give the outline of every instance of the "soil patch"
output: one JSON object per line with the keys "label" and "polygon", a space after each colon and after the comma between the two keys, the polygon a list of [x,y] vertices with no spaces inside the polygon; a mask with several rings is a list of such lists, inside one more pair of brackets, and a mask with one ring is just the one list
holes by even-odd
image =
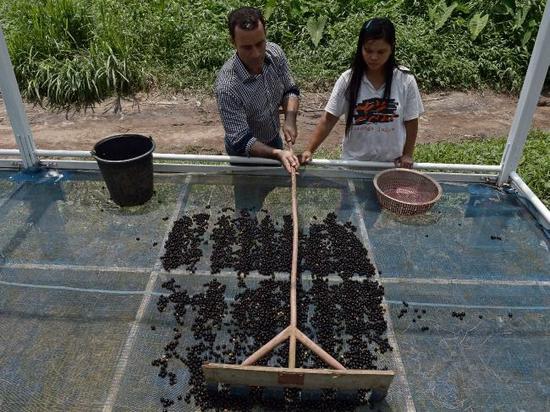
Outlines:
{"label": "soil patch", "polygon": [[[223,129],[221,125],[215,100],[212,96],[198,95],[178,95],[172,96],[142,95],[135,101],[122,101],[122,113],[112,113],[112,101],[104,102],[93,110],[79,113],[54,113],[29,104],[25,105],[37,147],[43,149],[90,150],[97,141],[106,136],[119,133],[141,133],[155,137],[158,153],[186,153],[223,154]],[[483,138],[507,135],[516,109],[517,98],[490,92],[480,93],[447,92],[422,95],[426,113],[421,117],[418,142],[456,141],[472,138]],[[301,112],[298,118],[299,135],[297,145],[299,150],[315,127],[330,93],[318,93],[304,93],[301,104]],[[0,149],[17,147],[3,102],[0,98]],[[550,132],[550,106],[548,97],[542,97],[534,117],[534,127]],[[340,121],[324,144],[325,148],[340,145],[344,129],[344,122]]]}

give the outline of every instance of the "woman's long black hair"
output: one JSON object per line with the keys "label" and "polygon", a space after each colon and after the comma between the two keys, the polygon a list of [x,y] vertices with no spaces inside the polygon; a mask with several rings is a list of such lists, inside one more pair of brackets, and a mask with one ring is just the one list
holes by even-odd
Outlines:
{"label": "woman's long black hair", "polygon": [[351,79],[345,94],[349,104],[346,120],[346,124],[345,133],[348,134],[353,123],[354,111],[363,75],[366,73],[367,66],[363,59],[362,50],[366,41],[371,40],[383,39],[391,45],[391,54],[384,67],[385,77],[384,99],[390,99],[392,82],[394,68],[398,67],[395,57],[395,28],[392,22],[386,18],[373,18],[363,24],[360,31],[354,58],[351,65]]}

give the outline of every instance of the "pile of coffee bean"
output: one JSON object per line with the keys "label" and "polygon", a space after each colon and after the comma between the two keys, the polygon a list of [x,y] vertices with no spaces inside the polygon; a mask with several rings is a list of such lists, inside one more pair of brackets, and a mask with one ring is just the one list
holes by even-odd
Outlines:
{"label": "pile of coffee bean", "polygon": [[304,269],[308,270],[315,276],[325,276],[329,274],[337,274],[344,278],[349,278],[353,276],[361,276],[370,277],[375,275],[375,269],[367,255],[367,251],[363,246],[360,240],[354,233],[358,230],[350,222],[342,223],[338,222],[336,214],[330,212],[322,223],[314,223],[310,225],[309,236],[305,240],[304,255]]}
{"label": "pile of coffee bean", "polygon": [[284,226],[280,229],[276,229],[274,223],[269,215],[258,221],[256,216],[251,216],[248,211],[242,210],[237,217],[232,218],[227,215],[220,215],[214,227],[211,238],[213,242],[213,248],[211,256],[211,272],[215,274],[225,269],[234,270],[238,273],[246,275],[252,271],[257,271],[263,275],[270,276],[277,272],[290,272],[292,245],[292,221],[290,216],[284,216]]}
{"label": "pile of coffee bean", "polygon": [[[230,358],[240,362],[247,356],[251,354],[270,340],[283,329],[290,324],[290,307],[289,303],[290,285],[288,281],[277,281],[270,278],[260,281],[257,288],[250,288],[242,281],[241,286],[241,292],[236,295],[234,301],[231,305],[231,319],[229,324]],[[270,355],[258,362],[258,366],[266,366],[270,360]],[[283,360],[278,357],[274,364],[278,366],[283,364]]]}
{"label": "pile of coffee bean", "polygon": [[216,280],[218,279],[213,279],[212,281],[203,285],[206,289],[205,292],[194,295],[191,299],[191,308],[196,313],[193,325],[191,329],[196,340],[201,340],[211,348],[215,341],[216,335],[215,331],[221,329],[222,323],[227,306],[224,300],[224,294],[227,287]]}
{"label": "pile of coffee bean", "polygon": [[234,267],[233,244],[236,238],[236,228],[229,215],[221,215],[218,219],[214,226],[211,236],[211,241],[213,241],[212,253],[210,257],[211,269],[211,273],[215,274],[218,273],[225,268]]}
{"label": "pile of coffee bean", "polygon": [[195,272],[197,264],[202,256],[202,252],[200,246],[203,236],[208,226],[210,215],[204,213],[200,213],[191,217],[187,216],[183,216],[175,221],[164,246],[165,250],[165,254],[160,258],[164,269],[169,271],[183,265],[191,272]]}
{"label": "pile of coffee bean", "polygon": [[279,259],[277,251],[279,241],[278,238],[278,234],[273,221],[269,215],[267,215],[261,220],[258,232],[258,240],[257,238],[259,255],[257,258],[257,269],[260,274],[267,276],[272,276],[275,272],[276,266]]}
{"label": "pile of coffee bean", "polygon": [[[313,280],[309,293],[314,310],[310,320],[313,329],[316,335],[314,340],[318,344],[327,352],[337,360],[342,363],[344,343],[344,326],[339,318],[340,306],[336,304],[335,295],[335,286],[329,286],[328,279],[322,279],[318,278]],[[309,361],[307,366],[313,368],[325,368],[324,362],[316,356],[312,354],[307,360]]]}
{"label": "pile of coffee bean", "polygon": [[[291,215],[285,215],[283,218],[283,225],[276,238],[275,260],[273,264],[273,268],[275,272],[281,272],[290,273],[291,269],[292,256],[293,234],[293,224]],[[298,265],[298,271],[301,272],[302,252],[303,234],[299,231]]]}
{"label": "pile of coffee bean", "polygon": [[[246,210],[242,210],[235,216],[223,214],[218,217],[210,236],[213,246],[210,258],[212,274],[218,273],[225,269],[246,275],[254,270],[263,275],[270,276],[277,272],[289,273],[291,264],[292,252],[292,220],[290,215],[284,215],[282,227],[277,228],[271,217],[267,214],[259,221]],[[309,235],[299,234],[299,253],[298,266],[300,272],[307,270],[316,276],[325,276],[331,274],[337,274],[343,277],[361,276],[370,277],[375,274],[375,270],[368,257],[366,250],[355,233],[358,229],[349,222],[341,224],[334,213],[330,213],[322,222],[310,224]],[[166,271],[185,265],[191,272],[195,271],[196,264],[202,256],[200,247],[208,222],[209,214],[200,214],[190,217],[184,216],[175,222],[165,245],[166,254],[161,258]]]}
{"label": "pile of coffee bean", "polygon": [[164,310],[168,303],[169,302],[174,303],[174,309],[173,313],[176,321],[179,325],[184,325],[184,318],[186,311],[186,307],[190,302],[189,296],[185,290],[181,291],[180,285],[175,284],[175,280],[172,278],[170,281],[164,282],[161,286],[166,289],[172,292],[171,293],[168,298],[161,295],[158,300],[157,306],[160,312]]}
{"label": "pile of coffee bean", "polygon": [[[165,347],[162,356],[152,362],[161,378],[168,377],[170,385],[177,385],[182,366],[189,370],[188,391],[177,396],[177,400],[193,403],[195,409],[251,410],[256,405],[278,410],[352,410],[367,401],[367,391],[358,391],[352,398],[340,399],[335,391],[323,390],[317,399],[307,400],[298,389],[281,390],[282,396],[273,400],[263,388],[251,388],[248,397],[232,397],[227,385],[221,385],[215,393],[208,392],[202,369],[204,362],[239,364],[290,324],[290,283],[288,279],[276,277],[276,273],[289,273],[292,248],[292,218],[286,215],[280,227],[267,213],[260,221],[243,211],[236,215],[221,214],[216,220],[209,240],[213,242],[210,260],[212,274],[227,270],[235,271],[236,277],[223,284],[216,278],[204,284],[202,290],[192,296],[172,279],[161,285],[171,293],[160,297],[156,305],[161,312],[172,312],[177,324],[183,326],[190,322],[191,342],[183,348],[178,344],[183,333],[175,327],[173,338]],[[310,271],[312,281],[298,280],[298,328],[347,368],[354,369],[387,369],[378,363],[378,356],[392,349],[385,335],[387,327],[381,304],[385,289],[377,282],[369,279],[375,272],[353,224],[338,222],[335,214],[329,214],[322,222],[311,224],[308,235],[300,234],[300,272]],[[173,241],[179,247],[170,249],[174,253],[169,261],[175,264],[181,261],[192,273],[197,261],[189,250],[201,244],[206,226],[197,224],[197,220],[183,216]],[[289,346],[287,342],[259,361],[257,365],[287,367]],[[326,368],[326,365],[314,354],[298,343],[296,357],[296,367]],[[246,279],[252,270],[262,274],[266,278]],[[327,275],[339,275],[340,281],[329,283]],[[161,404],[166,409],[175,399],[162,399]],[[177,255],[176,249],[186,253]],[[190,309],[192,316],[184,316]]]}

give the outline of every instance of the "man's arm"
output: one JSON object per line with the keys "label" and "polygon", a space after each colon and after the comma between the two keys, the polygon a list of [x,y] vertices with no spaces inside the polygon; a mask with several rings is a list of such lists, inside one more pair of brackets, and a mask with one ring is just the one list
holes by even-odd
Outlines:
{"label": "man's arm", "polygon": [[226,90],[216,90],[216,99],[220,116],[225,133],[225,143],[234,155],[249,156],[249,150],[256,140],[249,129],[245,112],[243,105],[240,99]]}
{"label": "man's arm", "polygon": [[292,169],[296,169],[299,164],[298,158],[288,150],[284,150],[273,148],[257,140],[251,147],[249,152],[251,156],[255,157],[259,157],[270,158],[279,160],[288,173],[292,173]]}
{"label": "man's arm", "polygon": [[283,128],[283,133],[286,141],[294,145],[297,137],[297,117],[299,106],[299,100],[296,96],[292,96],[283,101],[283,109],[285,117]]}
{"label": "man's arm", "polygon": [[298,166],[298,159],[288,151],[273,148],[261,142],[254,137],[248,126],[245,111],[240,100],[227,91],[217,91],[216,96],[220,115],[225,133],[225,142],[232,152],[240,156],[250,156],[278,159],[289,173],[293,168]]}
{"label": "man's arm", "polygon": [[283,99],[281,104],[285,118],[285,121],[283,125],[283,133],[286,141],[293,144],[295,143],[297,136],[297,124],[296,124],[299,107],[299,101],[300,91],[294,80],[286,57],[282,49],[277,45],[275,51],[277,57],[279,70],[281,74],[281,79],[284,89]]}

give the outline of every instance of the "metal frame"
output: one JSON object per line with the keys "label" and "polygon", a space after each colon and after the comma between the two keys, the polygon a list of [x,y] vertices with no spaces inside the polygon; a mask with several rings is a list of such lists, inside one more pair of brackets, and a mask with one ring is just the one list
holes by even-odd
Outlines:
{"label": "metal frame", "polygon": [[0,90],[5,103],[7,113],[9,117],[23,164],[26,169],[39,167],[39,159],[36,153],[36,149],[29,124],[23,104],[4,36],[1,26],[0,28]]}
{"label": "metal frame", "polygon": [[[276,166],[281,164],[277,161],[272,159],[262,158],[219,155],[172,154],[166,153],[153,153],[154,160],[167,160],[193,162],[232,163],[257,165]],[[502,166],[494,165],[456,164],[432,163],[415,163],[414,168],[418,170],[446,170],[459,171],[482,172],[499,172]],[[352,160],[319,159],[313,159],[311,165],[315,166],[335,166],[348,167],[371,168],[389,168],[394,167],[394,163],[388,162],[360,161]],[[49,157],[72,158],[92,158],[91,153],[87,151],[49,150],[39,150],[35,151],[40,157],[51,158]],[[16,149],[0,149],[0,156],[5,155],[18,155],[20,152]]]}
{"label": "metal frame", "polygon": [[[153,153],[154,160],[167,160],[189,162],[230,163],[237,163],[240,165],[254,165],[277,166],[281,164],[277,161],[272,159],[262,158],[219,155],[170,154],[162,153]],[[440,170],[474,172],[501,172],[501,167],[497,165],[454,164],[436,163],[414,163],[414,169],[419,170]],[[392,162],[382,162],[347,160],[323,159],[314,159],[311,163],[312,166],[347,167],[366,169],[383,169],[395,167]],[[42,158],[92,158],[90,152],[84,151],[50,150],[36,150],[36,153]],[[0,151],[0,156],[7,155],[18,155],[20,152],[16,149],[4,149]],[[46,160],[41,163],[55,162],[55,160]],[[156,165],[161,165],[164,163],[156,163]],[[96,164],[95,161],[90,163]]]}
{"label": "metal frame", "polygon": [[[154,173],[177,174],[186,173],[206,175],[224,173],[235,175],[244,174],[255,176],[288,176],[288,173],[281,168],[265,167],[254,167],[222,165],[206,165],[171,163],[154,163]],[[300,176],[305,177],[336,178],[372,178],[378,170],[369,169],[361,170],[338,167],[324,168],[308,168],[300,169]],[[427,171],[426,173],[437,181],[449,183],[481,183],[494,184],[498,176],[496,173],[469,173],[461,172],[451,173]],[[96,162],[76,160],[52,160],[41,162],[45,167],[66,170],[97,171],[98,167]],[[21,159],[0,159],[0,169],[23,169]]]}
{"label": "metal frame", "polygon": [[546,230],[550,230],[550,212],[542,202],[532,191],[516,172],[511,172],[510,177],[512,185],[534,208],[541,218],[539,220],[542,225]]}
{"label": "metal frame", "polygon": [[550,64],[550,1],[547,1],[545,9],[533,50],[512,124],[508,137],[501,163],[502,170],[496,183],[501,186],[509,181],[512,172],[516,171],[523,152],[524,145],[528,134]]}

